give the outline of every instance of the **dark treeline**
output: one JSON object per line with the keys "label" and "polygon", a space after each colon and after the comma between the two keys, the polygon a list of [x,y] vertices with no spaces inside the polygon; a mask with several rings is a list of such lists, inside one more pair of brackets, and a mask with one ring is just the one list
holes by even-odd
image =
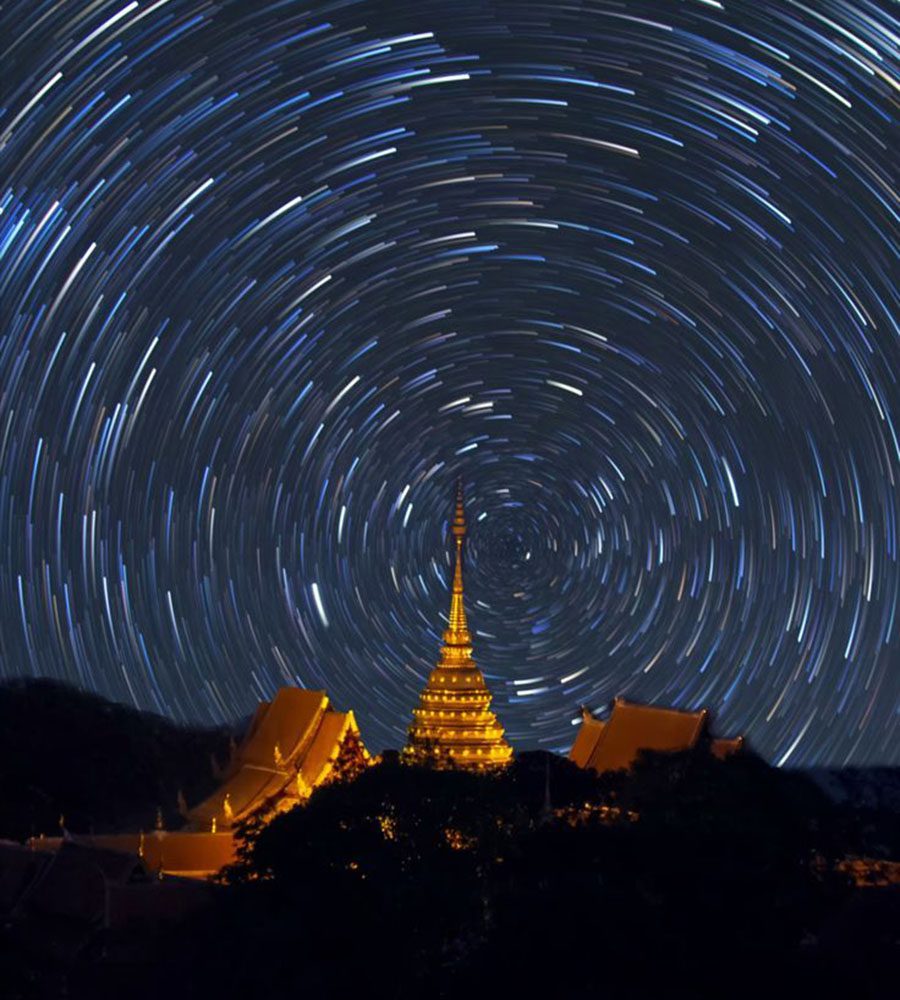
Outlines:
{"label": "dark treeline", "polygon": [[277,996],[301,989],[317,996],[448,997],[605,995],[615,987],[636,996],[757,996],[843,989],[855,997],[891,996],[900,950],[900,901],[895,890],[854,889],[835,865],[872,835],[872,827],[836,806],[804,776],[777,771],[749,753],[722,762],[702,750],[680,755],[648,755],[630,775],[593,776],[550,754],[524,754],[500,777],[405,766],[392,755],[354,780],[318,789],[308,805],[246,835],[240,863],[230,872],[218,907],[168,944],[163,983],[197,983],[224,997]]}

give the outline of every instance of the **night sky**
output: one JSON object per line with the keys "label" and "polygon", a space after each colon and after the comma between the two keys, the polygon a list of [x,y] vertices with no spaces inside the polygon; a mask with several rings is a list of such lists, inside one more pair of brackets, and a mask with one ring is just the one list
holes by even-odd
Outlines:
{"label": "night sky", "polygon": [[287,683],[327,689],[337,707],[355,709],[369,747],[399,746],[440,642],[451,568],[446,532],[457,474],[468,495],[466,590],[476,658],[494,692],[494,706],[515,747],[568,750],[582,705],[602,710],[614,696],[712,711],[720,734],[743,733],[771,762],[793,765],[900,763],[900,441],[896,180],[897,21],[887,3],[793,0],[546,3],[446,0],[386,4],[181,0],[22,0],[4,5],[0,35],[0,674],[55,677],[181,720],[231,721]]}

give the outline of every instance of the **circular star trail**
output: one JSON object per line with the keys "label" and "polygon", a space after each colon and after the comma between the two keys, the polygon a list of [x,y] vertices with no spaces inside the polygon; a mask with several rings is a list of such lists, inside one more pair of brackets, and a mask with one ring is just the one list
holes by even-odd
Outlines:
{"label": "circular star trail", "polygon": [[616,696],[713,711],[720,733],[743,732],[770,761],[792,765],[898,762],[898,476],[897,200],[894,182],[898,26],[887,5],[836,0],[521,3],[463,0],[401,4],[180,0],[24,0],[4,6],[0,132],[0,593],[2,673],[54,676],[183,720],[231,720],[288,682],[326,689],[340,708],[355,708],[370,746],[401,746],[418,692],[437,653],[451,570],[446,528],[457,474],[468,495],[467,602],[476,651],[513,744],[567,750],[582,704],[598,710]]}

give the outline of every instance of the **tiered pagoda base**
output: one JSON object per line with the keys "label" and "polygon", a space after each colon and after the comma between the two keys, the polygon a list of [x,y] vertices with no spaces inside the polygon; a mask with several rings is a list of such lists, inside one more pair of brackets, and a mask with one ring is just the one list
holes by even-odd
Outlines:
{"label": "tiered pagoda base", "polygon": [[414,714],[404,755],[407,760],[426,761],[438,766],[483,770],[506,766],[512,758],[512,750],[494,713],[490,711],[491,696],[481,672],[472,658],[472,643],[463,603],[462,546],[466,531],[461,486],[457,495],[455,517],[452,528],[456,546],[456,559],[448,628],[444,631],[440,661],[431,673]]}

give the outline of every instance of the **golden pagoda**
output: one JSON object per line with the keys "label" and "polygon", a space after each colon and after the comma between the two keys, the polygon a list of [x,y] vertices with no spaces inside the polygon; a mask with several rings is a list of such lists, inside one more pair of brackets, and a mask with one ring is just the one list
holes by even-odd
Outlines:
{"label": "golden pagoda", "polygon": [[463,602],[462,552],[466,528],[461,480],[457,486],[455,514],[451,529],[457,549],[448,627],[444,632],[440,658],[421,694],[419,706],[413,710],[413,721],[403,753],[406,759],[431,761],[438,765],[480,770],[505,766],[512,758],[512,749],[504,738],[504,731],[490,707],[491,696],[481,672],[472,657],[472,643]]}

